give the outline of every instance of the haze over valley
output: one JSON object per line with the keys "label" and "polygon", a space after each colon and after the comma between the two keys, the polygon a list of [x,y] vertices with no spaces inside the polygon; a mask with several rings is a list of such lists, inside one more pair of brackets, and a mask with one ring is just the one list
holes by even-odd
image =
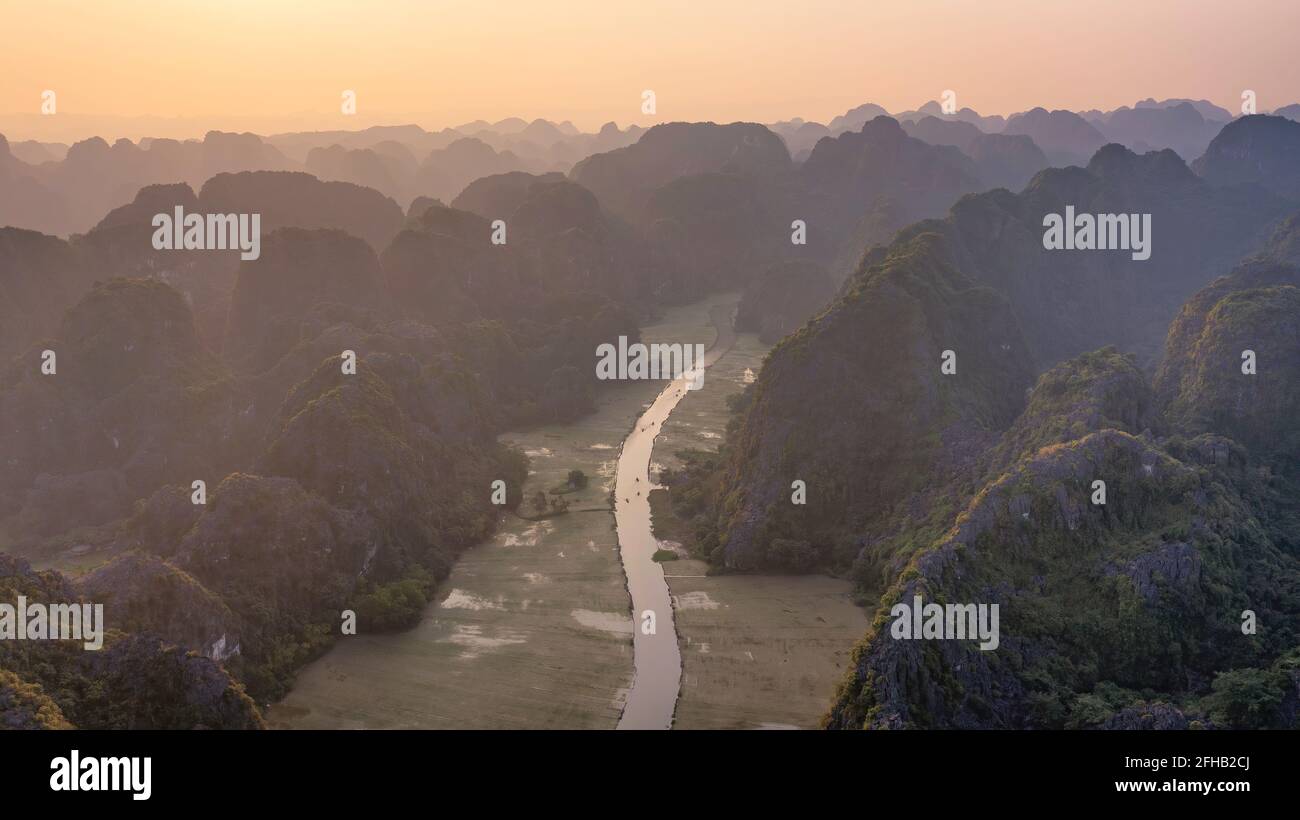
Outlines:
{"label": "haze over valley", "polygon": [[[218,118],[220,106],[120,114],[136,124],[175,116],[164,134],[48,136],[61,109],[10,116],[0,140],[0,727],[28,729],[815,729],[1297,729],[1300,675],[1300,82],[1279,69],[1266,96],[1214,87],[1158,99],[1135,77],[1119,105],[1115,83],[1098,81],[1097,107],[1062,107],[1035,82],[981,94],[1000,103],[983,114],[967,104],[962,76],[905,104],[906,82],[836,77],[829,87],[856,100],[817,122],[795,113],[828,110],[825,95],[746,91],[764,120],[674,114],[673,82],[628,85],[625,117],[597,125],[605,78],[592,78],[586,117],[570,88],[556,90],[550,118],[521,96],[519,113],[445,127],[349,112],[348,90],[325,127],[176,133],[181,124]],[[26,604],[102,607],[102,647]],[[761,61],[780,61],[779,35],[767,32]],[[297,121],[252,107],[243,123]],[[1274,59],[1271,33],[1256,59]]]}

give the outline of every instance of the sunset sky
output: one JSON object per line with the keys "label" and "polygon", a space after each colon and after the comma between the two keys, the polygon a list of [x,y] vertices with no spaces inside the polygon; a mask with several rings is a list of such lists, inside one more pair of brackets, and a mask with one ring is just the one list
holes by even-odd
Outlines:
{"label": "sunset sky", "polygon": [[[116,0],[112,2],[0,0],[0,130],[11,139],[75,139],[84,137],[199,136],[209,128],[268,132],[414,122],[432,129],[480,118],[543,117],[593,130],[606,121],[647,124],[665,120],[770,121],[798,116],[823,122],[859,103],[872,101],[894,111],[913,108],[953,88],[959,105],[1002,115],[1034,106],[1111,109],[1148,96],[1205,98],[1237,112],[1242,89],[1256,90],[1261,112],[1300,100],[1300,65],[1294,43],[1300,27],[1298,0],[1088,0],[798,0],[547,0]],[[345,88],[357,92],[358,116],[345,118],[338,109]],[[657,92],[658,116],[640,114],[641,90]],[[40,116],[41,92],[57,92],[57,115]]]}

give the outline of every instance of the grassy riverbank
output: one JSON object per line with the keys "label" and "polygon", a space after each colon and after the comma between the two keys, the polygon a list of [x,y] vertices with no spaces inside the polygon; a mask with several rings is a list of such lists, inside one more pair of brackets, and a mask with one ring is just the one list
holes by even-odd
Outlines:
{"label": "grassy riverbank", "polygon": [[[851,584],[846,580],[817,575],[804,576],[706,575],[708,565],[699,560],[679,560],[664,565],[671,590],[683,661],[683,680],[673,728],[815,728],[828,707],[851,650],[867,626],[865,615],[851,600]],[[726,401],[758,373],[768,348],[752,334],[741,334],[730,352],[709,369],[703,390],[691,392],[674,411],[656,443],[652,473],[681,466],[675,452],[685,449],[714,450],[721,442],[728,416]],[[665,493],[656,491],[650,500],[657,539],[689,547],[690,527],[671,515]]]}
{"label": "grassy riverbank", "polygon": [[[609,500],[619,446],[635,419],[663,385],[644,381],[602,392],[596,413],[574,424],[544,427],[501,437],[530,454],[532,471],[523,489],[525,499],[566,482],[569,470],[580,469],[590,477],[588,487],[565,495],[571,512],[533,523],[508,515],[495,538],[462,554],[418,626],[400,634],[350,636],[300,674],[290,695],[267,711],[268,724],[281,728],[614,728],[632,677],[632,619]],[[643,340],[711,344],[715,335],[709,320],[709,307],[727,299],[721,297],[669,311],[664,321],[643,329]]]}

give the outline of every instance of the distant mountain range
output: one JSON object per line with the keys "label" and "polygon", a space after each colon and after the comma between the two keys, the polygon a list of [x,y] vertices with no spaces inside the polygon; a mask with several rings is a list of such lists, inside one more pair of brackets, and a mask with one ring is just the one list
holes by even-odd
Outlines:
{"label": "distant mountain range", "polygon": [[[596,133],[582,133],[570,123],[510,118],[493,123],[477,121],[431,133],[416,125],[376,126],[357,131],[296,132],[263,136],[211,132],[202,140],[143,139],[136,143],[121,139],[112,145],[96,137],[71,145],[30,141],[0,144],[0,223],[61,235],[84,232],[107,210],[129,202],[136,190],[149,184],[185,182],[197,190],[215,173],[260,170],[302,170],[328,181],[344,181],[376,189],[405,208],[419,196],[449,202],[471,182],[484,176],[514,171],[567,173],[585,159],[637,143],[646,128],[608,123]],[[1032,150],[994,141],[977,141],[973,132],[922,124],[925,119],[970,126],[987,135],[1029,136],[1051,165],[1084,164],[1101,145],[1115,141],[1137,152],[1170,148],[1188,162],[1197,159],[1232,114],[1204,100],[1146,100],[1108,112],[1029,111],[1007,117],[983,116],[966,107],[947,115],[935,100],[893,115],[913,136],[957,147],[985,166],[984,181],[1014,188],[1028,179],[1025,169],[1038,159]],[[824,124],[795,119],[766,126],[781,138],[796,165],[808,159],[820,139],[858,131],[873,118],[891,115],[882,107],[867,102]],[[1276,115],[1300,120],[1300,103],[1278,109]]]}
{"label": "distant mountain range", "polygon": [[[1293,379],[1300,123],[1275,115],[1220,120],[1208,103],[1148,101],[1104,115],[1035,109],[1003,120],[929,103],[897,117],[865,104],[829,123],[682,123],[582,134],[565,122],[508,120],[429,132],[414,126],[278,135],[211,133],[200,140],[0,145],[0,528],[5,548],[39,560],[91,551],[111,560],[75,579],[0,553],[0,590],[110,601],[120,628],[99,660],[74,659],[56,645],[0,642],[0,703],[21,703],[21,721],[50,726],[260,726],[257,704],[282,694],[297,669],[331,642],[340,609],[353,608],[379,629],[411,625],[462,550],[491,534],[500,514],[484,488],[499,477],[517,501],[528,463],[495,439],[506,428],[572,420],[594,408],[593,351],[676,305],[724,290],[742,291],[738,325],[776,343],[754,385],[741,395],[724,449],[700,458],[673,488],[675,513],[692,521],[698,551],[720,571],[844,571],[877,616],[900,596],[979,596],[1006,604],[1015,661],[886,642],[878,620],[862,642],[829,717],[832,726],[1127,726],[1153,721],[1238,725],[1240,691],[1258,682],[1278,697],[1263,723],[1290,726],[1295,620],[1294,397],[1274,378],[1237,382],[1239,347]],[[1065,211],[1151,215],[1151,258],[1046,249],[1043,216]],[[260,252],[155,249],[153,216],[175,212],[261,215]],[[1233,612],[1252,606],[1280,627],[1245,649],[1227,643]],[[1078,499],[1086,478],[1101,468],[1113,479],[1111,508],[1097,512]],[[1108,614],[1122,606],[1141,614],[1140,636]],[[807,482],[808,505],[787,504],[793,481]],[[1068,639],[1019,613],[1070,625]],[[40,372],[45,350],[57,353],[57,377]],[[192,503],[193,480],[206,482],[207,502]]]}

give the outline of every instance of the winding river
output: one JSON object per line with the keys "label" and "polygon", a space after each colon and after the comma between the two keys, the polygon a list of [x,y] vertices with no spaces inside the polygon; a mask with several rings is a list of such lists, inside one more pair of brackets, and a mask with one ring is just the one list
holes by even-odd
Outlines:
{"label": "winding river", "polygon": [[[656,548],[648,500],[653,447],[671,413],[686,394],[685,382],[635,383],[600,395],[596,412],[575,423],[550,425],[501,437],[531,456],[529,489],[559,485],[575,467],[601,479],[573,497],[578,510],[558,518],[534,523],[503,513],[496,535],[462,554],[415,628],[398,632],[363,632],[343,639],[300,672],[286,698],[264,710],[268,724],[276,728],[445,729],[624,728],[664,729],[674,725],[679,689],[684,682],[675,614],[661,565],[652,561]],[[646,343],[712,343],[703,361],[708,368],[737,344],[729,322],[737,304],[733,295],[668,310],[663,319],[641,330]],[[710,397],[724,385],[710,370],[702,391]],[[655,634],[642,632],[642,612],[655,612]],[[611,511],[607,497],[612,489],[617,499]]]}
{"label": "winding river", "polygon": [[[670,729],[680,688],[682,666],[669,589],[661,564],[652,560],[658,545],[652,530],[648,495],[653,486],[649,474],[654,443],[665,421],[686,394],[691,379],[687,375],[670,382],[637,421],[622,446],[618,460],[615,489],[615,516],[621,557],[631,598],[634,627],[634,678],[618,729]],[[718,335],[704,358],[703,367],[708,368],[730,349],[736,339],[732,330],[732,310],[717,305],[709,313]],[[651,612],[654,620],[654,631],[647,628]]]}

